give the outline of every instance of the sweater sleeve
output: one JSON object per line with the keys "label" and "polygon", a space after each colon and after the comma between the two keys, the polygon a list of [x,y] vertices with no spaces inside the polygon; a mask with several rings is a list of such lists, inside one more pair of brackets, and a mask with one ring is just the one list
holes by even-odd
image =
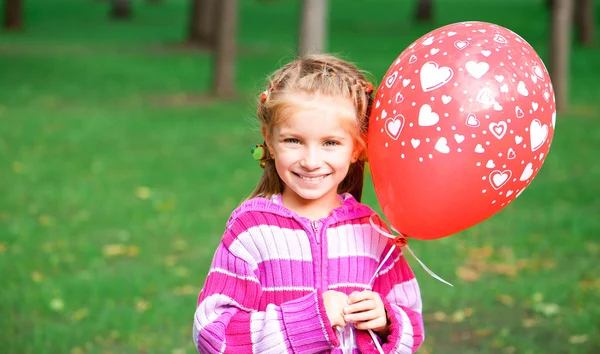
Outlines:
{"label": "sweater sleeve", "polygon": [[[372,290],[380,294],[390,321],[389,334],[382,344],[382,348],[385,353],[413,353],[418,350],[424,339],[424,329],[422,317],[422,304],[420,290],[416,279],[401,250],[396,247],[390,258],[382,268],[375,280]],[[361,353],[370,353],[377,354],[378,352],[369,333],[365,331],[358,331],[357,338],[357,344]],[[388,247],[384,255],[390,250]]]}
{"label": "sweater sleeve", "polygon": [[267,305],[265,311],[258,311],[262,288],[256,271],[252,269],[251,263],[232,253],[222,242],[217,249],[204,286],[199,296],[194,318],[193,335],[197,350],[201,353],[318,353],[339,346],[339,342],[332,329],[325,310],[321,290],[316,290],[304,296],[277,306],[273,304]]}

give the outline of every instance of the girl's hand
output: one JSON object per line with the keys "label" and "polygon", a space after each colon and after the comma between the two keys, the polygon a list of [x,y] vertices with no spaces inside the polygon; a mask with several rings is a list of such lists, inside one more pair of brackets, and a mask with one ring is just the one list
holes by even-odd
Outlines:
{"label": "girl's hand", "polygon": [[327,315],[332,327],[343,327],[347,324],[343,316],[343,308],[348,304],[347,300],[348,296],[344,293],[332,290],[329,290],[323,293],[323,300]]}
{"label": "girl's hand", "polygon": [[348,305],[344,307],[345,321],[354,323],[355,328],[361,330],[366,330],[370,329],[374,331],[384,338],[389,334],[389,323],[386,311],[382,300],[379,294],[372,291],[367,290],[360,292],[354,292],[348,296]]}

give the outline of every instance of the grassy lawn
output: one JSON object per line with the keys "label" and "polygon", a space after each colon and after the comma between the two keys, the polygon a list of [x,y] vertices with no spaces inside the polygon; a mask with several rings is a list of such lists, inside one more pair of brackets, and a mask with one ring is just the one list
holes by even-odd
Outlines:
{"label": "grassy lawn", "polygon": [[[5,353],[163,353],[172,354],[195,353],[190,334],[196,298],[229,214],[249,192],[262,171],[250,156],[249,148],[261,138],[254,120],[255,101],[265,77],[295,52],[297,1],[241,1],[238,79],[239,99],[230,103],[198,98],[209,88],[211,57],[206,53],[181,49],[187,18],[187,0],[167,0],[155,6],[136,1],[135,16],[130,22],[110,22],[106,3],[92,0],[26,0],[26,32],[19,34],[0,33],[0,266],[3,290],[0,294],[0,341]],[[553,146],[540,173],[525,193],[499,214],[460,234],[434,241],[410,241],[414,251],[434,271],[455,285],[453,289],[431,278],[409,257],[422,287],[426,333],[422,353],[599,353],[600,345],[600,146],[598,50],[575,47],[572,55],[571,110],[559,116]],[[540,0],[436,0],[437,22],[429,26],[412,24],[412,0],[333,0],[329,50],[358,64],[378,80],[407,44],[436,27],[463,20],[483,20],[507,26],[527,39],[543,58],[547,58],[548,13]],[[366,182],[366,202],[378,209],[371,183]]]}

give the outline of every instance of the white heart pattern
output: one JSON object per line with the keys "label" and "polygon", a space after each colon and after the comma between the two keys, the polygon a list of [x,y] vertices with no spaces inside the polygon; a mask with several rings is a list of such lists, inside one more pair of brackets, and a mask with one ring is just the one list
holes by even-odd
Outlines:
{"label": "white heart pattern", "polygon": [[520,177],[520,181],[525,181],[529,179],[532,176],[533,172],[532,164],[531,162],[527,164]]}
{"label": "white heart pattern", "polygon": [[502,75],[496,75],[494,76],[496,80],[497,81],[499,82],[497,83],[502,83],[504,79],[504,76]]}
{"label": "white heart pattern", "polygon": [[524,114],[523,110],[518,106],[516,106],[515,111],[516,117],[519,118],[523,118]]}
{"label": "white heart pattern", "polygon": [[535,76],[537,76],[540,80],[545,81],[545,80],[544,76],[543,71],[539,65],[534,65],[532,71],[533,72]]}
{"label": "white heart pattern", "polygon": [[415,149],[420,145],[420,141],[421,140],[417,139],[412,138],[411,140],[411,144]]}
{"label": "white heart pattern", "polygon": [[457,143],[459,144],[463,142],[465,138],[464,135],[456,134],[454,134],[454,137]]}
{"label": "white heart pattern", "polygon": [[512,160],[512,159],[516,158],[516,154],[514,150],[511,148],[510,147],[507,154],[507,158]]}
{"label": "white heart pattern", "polygon": [[485,152],[485,150],[481,144],[477,144],[475,150],[476,153],[481,153]]}
{"label": "white heart pattern", "polygon": [[508,43],[506,39],[501,35],[500,34],[496,34],[494,38],[494,42],[495,41],[498,43],[504,44]]}
{"label": "white heart pattern", "polygon": [[489,126],[490,131],[496,138],[501,139],[505,134],[507,130],[507,126],[506,122],[502,121],[498,122],[499,123],[494,122],[490,123]]}
{"label": "white heart pattern", "polygon": [[489,64],[486,62],[482,62],[470,61],[468,62],[467,62],[465,67],[470,74],[477,79],[479,79],[488,72],[489,68]]}
{"label": "white heart pattern", "polygon": [[466,125],[470,127],[479,127],[480,123],[481,122],[477,119],[476,115],[471,113],[467,116]]}
{"label": "white heart pattern", "polygon": [[523,140],[523,138],[521,136],[517,135],[515,137],[515,142],[516,144],[520,144]]}
{"label": "white heart pattern", "polygon": [[524,96],[528,96],[529,94],[529,93],[526,87],[524,82],[523,81],[519,81],[517,88],[517,90],[520,94]]}
{"label": "white heart pattern", "polygon": [[491,51],[487,50],[482,50],[481,53],[483,55],[486,57],[489,57],[491,55]]}
{"label": "white heart pattern", "polygon": [[453,71],[448,67],[439,67],[436,62],[431,61],[424,64],[421,69],[420,73],[421,85],[423,91],[428,92],[436,89],[446,84],[452,79],[453,75]]}
{"label": "white heart pattern", "polygon": [[402,115],[397,115],[397,116],[393,118],[389,118],[386,120],[386,124],[385,126],[387,134],[394,140],[397,140],[401,133],[404,126],[405,120],[404,116]]}
{"label": "white heart pattern", "polygon": [[398,76],[398,71],[394,71],[386,80],[386,86],[390,89],[396,80]]}
{"label": "white heart pattern", "polygon": [[495,99],[491,90],[487,88],[482,88],[477,95],[476,100],[477,101],[483,104],[487,105],[491,105],[495,103]]}
{"label": "white heart pattern", "polygon": [[412,64],[416,62],[417,60],[416,54],[415,56],[414,54],[412,55],[411,56],[409,60],[409,64]]}
{"label": "white heart pattern", "polygon": [[421,108],[419,112],[419,117],[418,121],[420,126],[432,126],[438,123],[439,121],[439,116],[437,113],[433,112],[431,106],[427,104],[424,104]]}
{"label": "white heart pattern", "polygon": [[490,183],[494,189],[498,190],[499,189],[506,184],[512,175],[512,171],[508,170],[503,171],[495,170],[490,173],[489,178]]}
{"label": "white heart pattern", "polygon": [[397,103],[401,103],[404,101],[404,97],[403,96],[399,91],[396,95],[395,102]]}
{"label": "white heart pattern", "polygon": [[494,161],[490,159],[486,164],[486,167],[489,168],[494,168],[495,166],[494,162],[492,162]]}
{"label": "white heart pattern", "polygon": [[428,46],[432,44],[433,44],[434,38],[435,37],[429,37],[421,43],[424,44],[422,45]]}
{"label": "white heart pattern", "polygon": [[444,137],[440,137],[435,146],[435,149],[440,152],[446,154],[450,152],[450,148],[447,145],[447,139]]}
{"label": "white heart pattern", "polygon": [[469,44],[469,42],[467,41],[456,41],[454,44],[457,49],[462,50],[468,46]]}
{"label": "white heart pattern", "polygon": [[537,111],[537,110],[539,106],[537,102],[532,102],[532,107],[533,111]]}
{"label": "white heart pattern", "polygon": [[412,79],[404,79],[402,82],[404,87],[408,86],[410,84],[411,80]]}
{"label": "white heart pattern", "polygon": [[538,119],[534,119],[530,125],[530,135],[531,151],[535,151],[541,147],[544,143],[548,135],[548,126],[544,124],[543,126]]}
{"label": "white heart pattern", "polygon": [[442,96],[442,101],[444,104],[448,104],[452,99],[452,97],[451,96],[443,95]]}

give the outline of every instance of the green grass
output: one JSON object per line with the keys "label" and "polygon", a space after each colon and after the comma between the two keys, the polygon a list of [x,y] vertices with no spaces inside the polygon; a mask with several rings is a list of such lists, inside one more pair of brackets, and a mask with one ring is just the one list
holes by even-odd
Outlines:
{"label": "green grass", "polygon": [[[242,1],[238,73],[239,100],[232,102],[207,101],[182,104],[173,98],[204,93],[210,85],[210,55],[173,47],[182,40],[186,23],[187,0],[167,0],[153,7],[136,1],[135,16],[130,22],[110,22],[106,3],[89,0],[27,0],[26,32],[18,34],[0,33],[0,265],[3,289],[0,295],[0,341],[5,353],[193,353],[191,326],[197,296],[230,211],[250,192],[261,172],[248,150],[261,137],[252,122],[256,96],[261,90],[264,77],[295,53],[297,1]],[[521,197],[494,217],[455,236],[429,242],[411,241],[412,248],[430,268],[456,285],[453,289],[435,281],[410,259],[422,287],[427,338],[423,347],[423,353],[600,353],[600,198],[598,154],[600,150],[598,50],[575,47],[572,55],[571,112],[560,116],[551,151],[538,177]],[[541,1],[441,0],[436,2],[437,23],[428,26],[411,23],[412,0],[334,0],[332,6],[329,48],[380,78],[403,48],[432,28],[463,20],[483,20],[509,27],[527,39],[545,60],[547,53],[547,15]],[[378,208],[371,184],[366,183],[366,203]]]}

